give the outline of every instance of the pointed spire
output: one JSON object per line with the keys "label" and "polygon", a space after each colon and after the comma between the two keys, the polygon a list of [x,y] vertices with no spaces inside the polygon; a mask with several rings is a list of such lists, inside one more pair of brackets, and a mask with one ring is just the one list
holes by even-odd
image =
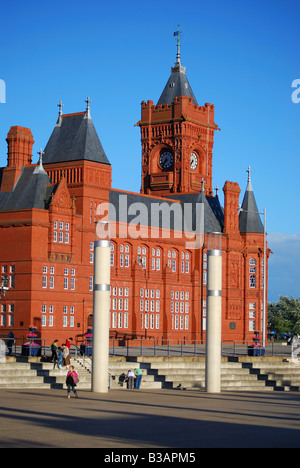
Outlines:
{"label": "pointed spire", "polygon": [[251,169],[249,165],[247,172],[248,174],[247,186],[242,205],[240,209],[239,226],[241,233],[263,233],[263,226],[257,206],[255,198],[253,191],[251,179]]}
{"label": "pointed spire", "polygon": [[178,24],[178,31],[173,32],[176,37],[177,47],[176,61],[173,67],[171,67],[171,74],[167,83],[157,103],[159,105],[169,104],[170,106],[173,102],[175,97],[179,99],[181,95],[182,96],[187,96],[192,98],[195,105],[198,105],[197,101],[186,76],[186,68],[182,66],[181,61],[181,51],[180,49],[182,41],[182,34],[180,30]]}

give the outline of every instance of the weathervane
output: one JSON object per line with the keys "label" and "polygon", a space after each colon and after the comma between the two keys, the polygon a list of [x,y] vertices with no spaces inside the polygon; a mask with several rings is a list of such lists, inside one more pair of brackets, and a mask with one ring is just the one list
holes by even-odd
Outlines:
{"label": "weathervane", "polygon": [[180,28],[180,26],[178,23],[178,30],[174,32],[174,36],[177,36],[176,43],[177,41],[177,54],[176,59],[177,57],[177,63],[180,63],[180,49],[181,39],[181,35],[180,37],[181,32],[179,28]]}

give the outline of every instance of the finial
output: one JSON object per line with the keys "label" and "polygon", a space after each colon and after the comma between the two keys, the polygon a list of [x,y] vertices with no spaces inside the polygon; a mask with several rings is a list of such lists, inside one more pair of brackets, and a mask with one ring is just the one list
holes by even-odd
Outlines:
{"label": "finial", "polygon": [[180,37],[180,26],[178,23],[178,29],[175,33],[174,31],[174,36],[177,36],[177,54],[176,59],[177,59],[176,61],[179,65],[181,61],[180,58],[181,60],[180,51],[180,46],[181,42]]}
{"label": "finial", "polygon": [[46,174],[46,173],[43,167],[43,155],[44,153],[41,147],[40,150],[40,151],[36,153],[39,154],[39,163],[35,168],[33,174]]}
{"label": "finial", "polygon": [[220,189],[219,190],[218,184],[215,189],[216,191],[216,195],[218,198],[218,193]]}
{"label": "finial", "polygon": [[39,154],[40,158],[39,159],[39,166],[42,167],[43,165],[43,157],[44,151],[43,153],[42,149],[41,147],[39,152],[36,153]]}
{"label": "finial", "polygon": [[204,192],[204,178],[202,178],[201,183],[201,192]]}
{"label": "finial", "polygon": [[57,106],[59,107],[59,116],[62,116],[62,108],[65,106],[62,104],[62,100],[61,102],[60,100]]}
{"label": "finial", "polygon": [[246,172],[248,172],[247,190],[247,191],[251,191],[253,190],[252,187],[251,179],[251,175],[252,169],[251,171],[250,164]]}
{"label": "finial", "polygon": [[248,182],[251,182],[251,173],[252,171],[249,164],[247,171],[245,172],[248,172]]}
{"label": "finial", "polygon": [[90,103],[92,102],[88,96],[87,99],[84,101],[87,103],[87,107],[86,111],[90,110]]}

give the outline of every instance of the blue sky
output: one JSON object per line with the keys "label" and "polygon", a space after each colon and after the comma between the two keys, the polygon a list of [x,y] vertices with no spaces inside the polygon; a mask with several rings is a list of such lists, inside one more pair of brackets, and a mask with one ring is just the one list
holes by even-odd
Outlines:
{"label": "blue sky", "polygon": [[292,102],[292,81],[299,79],[300,5],[297,0],[255,0],[244,2],[236,0],[204,2],[198,0],[141,2],[137,0],[108,2],[89,0],[15,1],[2,3],[0,37],[1,50],[0,77],[6,84],[6,104],[0,103],[0,166],[6,165],[6,135],[12,125],[19,125],[31,128],[35,139],[34,162],[38,160],[37,151],[45,147],[57,119],[57,103],[62,100],[64,114],[85,110],[85,99],[90,95],[92,118],[106,153],[113,167],[113,187],[138,192],[140,188],[141,149],[139,129],[133,125],[140,119],[140,102],[151,99],[156,103],[167,81],[176,56],[176,46],[173,35],[179,22],[183,35],[181,55],[192,88],[200,106],[208,101],[215,105],[215,121],[222,130],[215,135],[213,184],[222,188],[226,180],[238,182],[242,190],[241,199],[246,187],[248,165],[252,168],[252,182],[259,211],[267,208],[267,228],[270,248],[274,251],[270,261],[269,300],[276,300],[280,294],[299,296],[300,232],[299,203],[299,141],[300,105]]}

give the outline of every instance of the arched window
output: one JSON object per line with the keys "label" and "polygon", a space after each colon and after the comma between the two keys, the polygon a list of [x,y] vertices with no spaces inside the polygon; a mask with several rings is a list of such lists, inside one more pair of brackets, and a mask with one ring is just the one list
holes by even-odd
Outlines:
{"label": "arched window", "polygon": [[114,243],[112,241],[111,244],[111,251],[110,264],[112,268],[115,264],[115,255],[116,247]]}
{"label": "arched window", "polygon": [[185,251],[181,252],[181,273],[185,273],[189,274],[190,272],[190,253],[188,252],[183,252]]}
{"label": "arched window", "polygon": [[178,252],[176,250],[172,250],[172,272],[176,272],[178,270],[177,266],[178,256]]}
{"label": "arched window", "polygon": [[145,269],[147,268],[147,264],[148,248],[145,246],[140,246],[142,247],[138,247],[138,264],[142,266],[143,269]]}
{"label": "arched window", "polygon": [[160,271],[161,269],[161,264],[162,252],[160,248],[152,248],[152,270]]}
{"label": "arched window", "polygon": [[123,267],[127,268],[130,267],[130,245],[128,244],[124,244],[126,245],[121,244],[120,247],[120,265],[121,269]]}

